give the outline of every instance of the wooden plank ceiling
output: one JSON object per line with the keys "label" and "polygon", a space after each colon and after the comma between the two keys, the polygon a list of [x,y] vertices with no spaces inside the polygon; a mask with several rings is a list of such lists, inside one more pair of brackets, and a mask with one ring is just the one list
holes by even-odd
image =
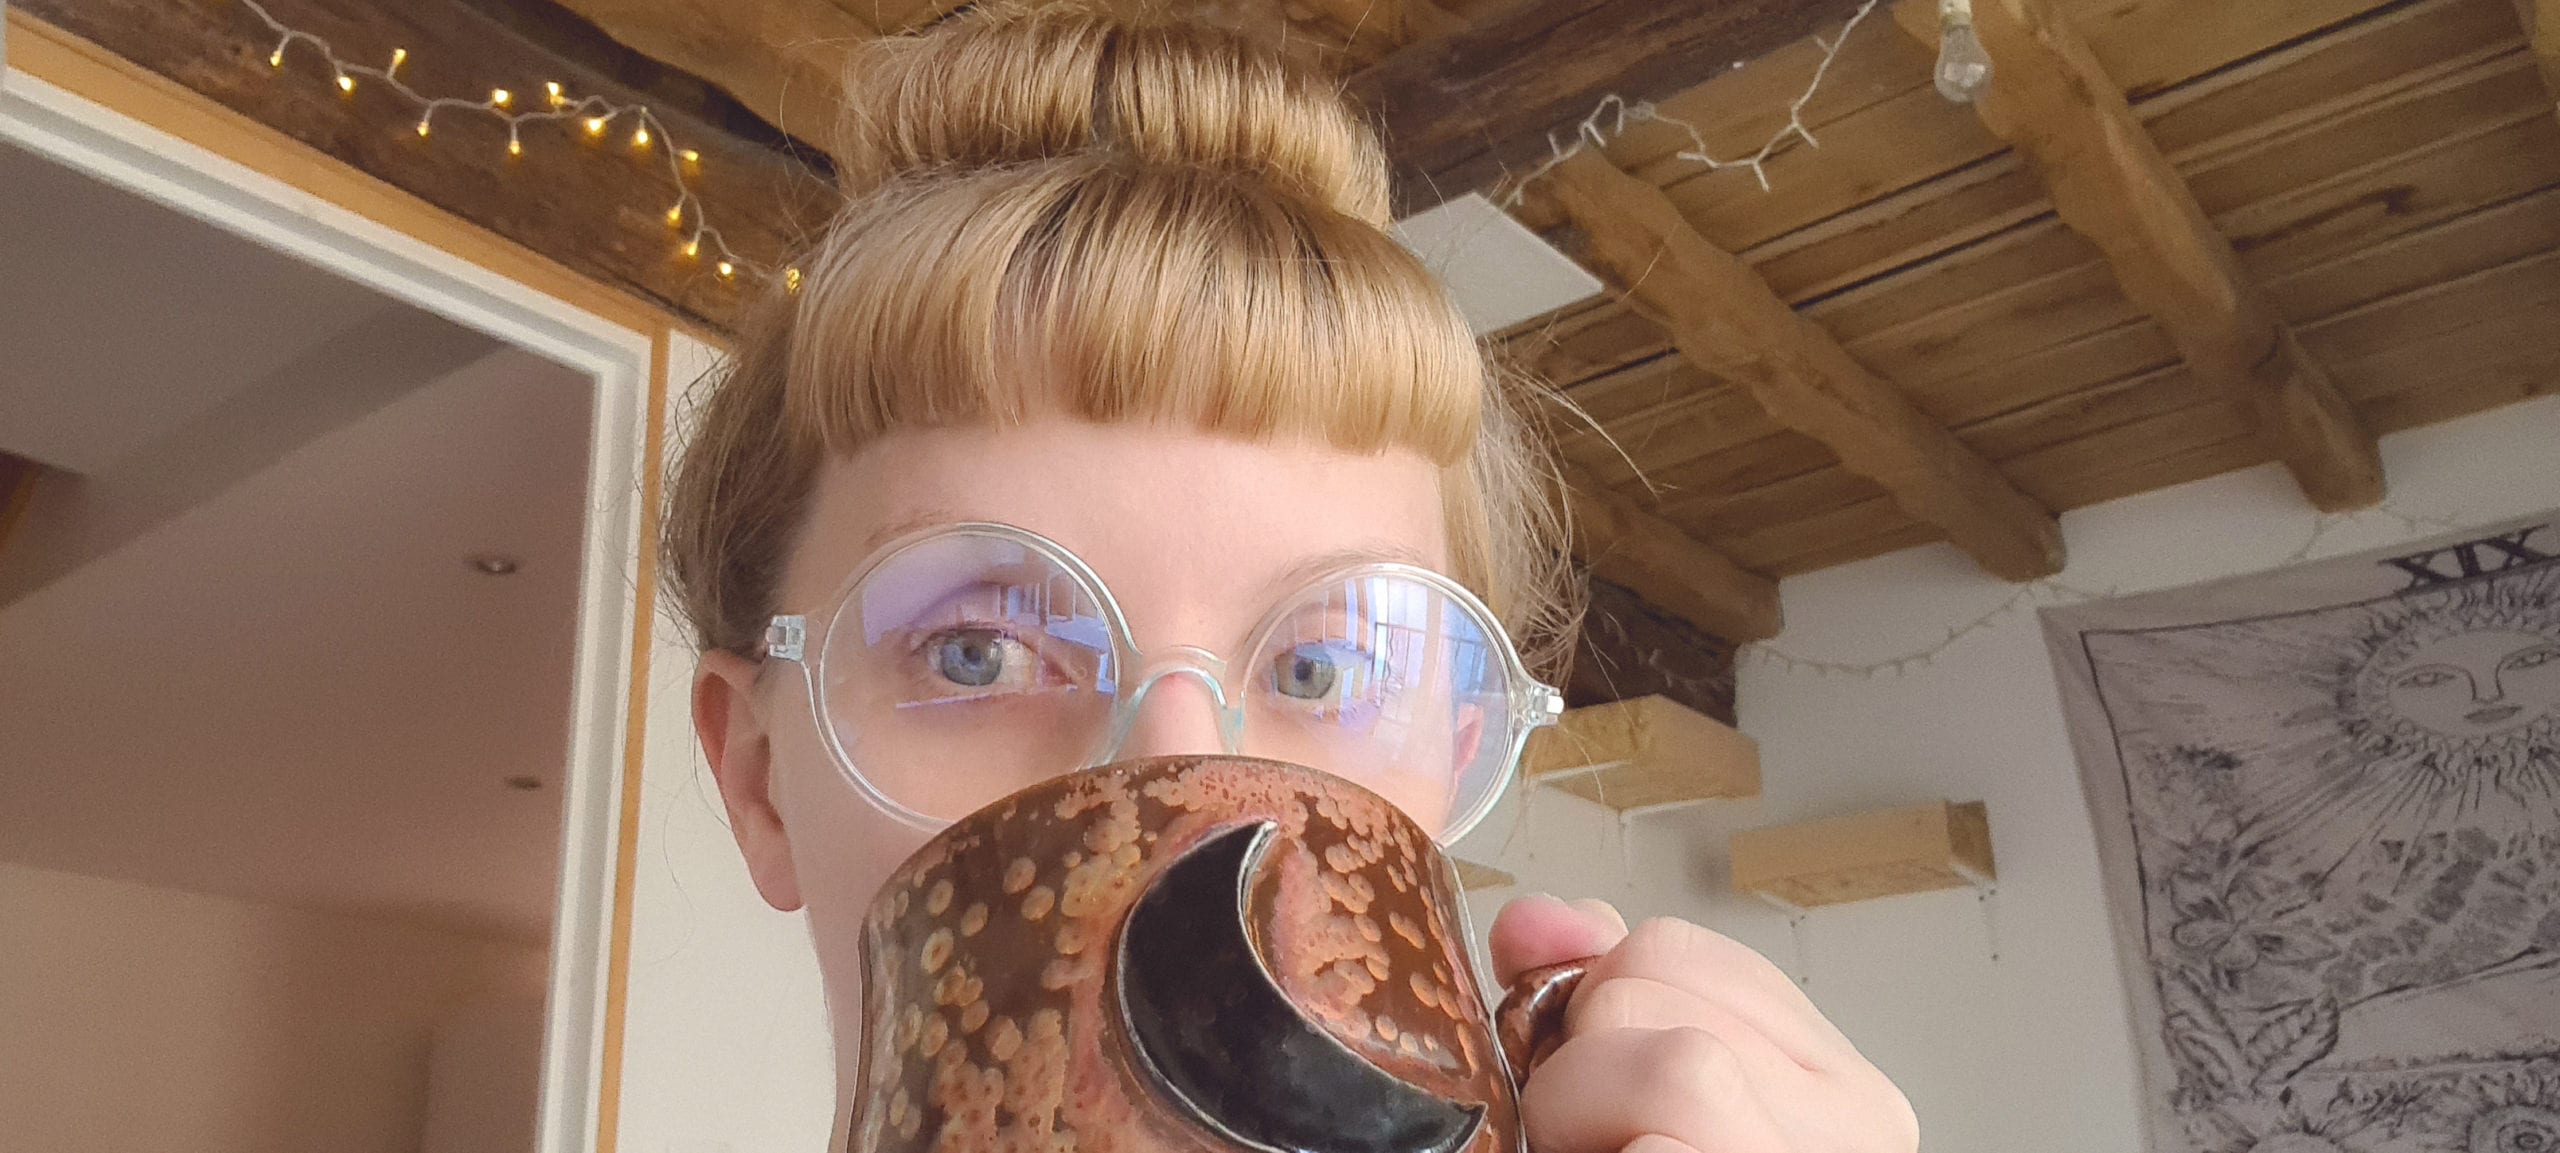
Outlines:
{"label": "wooden plank ceiling", "polygon": [[[2560,0],[1973,0],[1995,64],[1991,96],[1975,108],[1948,103],[1931,88],[1932,0],[1890,2],[1844,41],[1800,116],[1822,146],[1786,141],[1759,171],[1696,164],[1682,150],[1748,156],[1781,129],[1855,0],[1750,0],[1672,7],[1645,0],[1125,0],[1265,36],[1333,70],[1381,105],[1411,205],[1544,161],[1560,115],[1609,93],[1656,100],[1666,120],[1640,120],[1519,189],[1515,214],[1615,290],[1493,337],[1497,348],[1557,389],[1556,418],[1593,571],[1651,606],[1734,641],[1764,637],[1779,625],[1773,579],[1943,538],[2013,581],[2054,573],[2065,559],[2057,512],[2272,460],[2282,462],[2312,508],[2357,508],[2384,494],[2374,436],[2519,400],[2560,386],[2560,156]],[[844,45],[946,17],[956,0],[424,0],[479,19],[468,36],[433,32],[415,11],[348,0],[274,0],[351,44],[387,28],[468,61],[493,26],[586,68],[584,76],[662,102],[675,80],[727,91],[687,123],[707,131],[736,109],[820,142]],[[116,0],[123,22],[71,0],[31,0],[42,15],[113,46],[131,25],[156,28],[130,56],[396,181],[459,181],[349,127],[336,100],[295,97],[274,114],[239,72],[266,44],[220,56],[220,22],[167,14],[193,5]],[[626,236],[592,235],[561,255],[719,322],[728,306]],[[577,227],[526,215],[484,180],[444,202],[529,245],[664,213],[617,208]],[[649,57],[669,75],[636,78],[612,53]],[[722,148],[772,147],[769,132],[726,132]],[[742,220],[758,209],[749,190],[713,206]],[[521,68],[549,67],[508,41]]]}
{"label": "wooden plank ceiling", "polygon": [[[2209,0],[2060,1],[2058,8],[2234,257],[2242,280],[2298,345],[2284,353],[2326,375],[2368,435],[2446,419],[2560,389],[2560,125],[2512,0],[2318,0],[2237,6]],[[1770,191],[1739,169],[1710,173],[1673,155],[1692,141],[1665,124],[1635,124],[1604,151],[1613,166],[1657,188],[1702,237],[1756,271],[1777,295],[2046,509],[2066,510],[2277,458],[2275,438],[2259,434],[2250,396],[2191,368],[2177,335],[2129,297],[2105,253],[2057,213],[2047,181],[1969,109],[1944,102],[1929,86],[1930,49],[1906,34],[1853,37],[1805,114],[1823,147],[1789,149],[1769,165]],[[1567,434],[1564,449],[1579,468],[1752,571],[1796,574],[1946,536],[1824,443],[1775,419],[1742,385],[1700,369],[1638,302],[1605,298],[1520,326],[1502,342],[1607,430]],[[1664,103],[1666,112],[1694,120],[1718,155],[1748,154],[1778,127],[1817,50],[1806,44]],[[1548,221],[1550,237],[1573,249],[1568,223]]]}

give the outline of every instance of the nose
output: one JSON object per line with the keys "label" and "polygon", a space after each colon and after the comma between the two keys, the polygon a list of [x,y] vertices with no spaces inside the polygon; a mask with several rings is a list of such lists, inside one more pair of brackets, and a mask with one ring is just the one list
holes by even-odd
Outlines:
{"label": "nose", "polygon": [[1116,759],[1188,754],[1214,754],[1226,751],[1218,693],[1209,677],[1199,669],[1179,668],[1163,671],[1141,686],[1136,710],[1127,734],[1116,753]]}

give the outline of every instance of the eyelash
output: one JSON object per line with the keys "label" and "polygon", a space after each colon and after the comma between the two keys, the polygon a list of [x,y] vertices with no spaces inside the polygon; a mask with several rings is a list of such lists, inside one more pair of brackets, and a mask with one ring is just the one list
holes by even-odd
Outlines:
{"label": "eyelash", "polygon": [[913,632],[913,640],[906,646],[910,667],[916,669],[921,677],[937,683],[947,690],[941,700],[960,700],[998,697],[1008,694],[993,690],[998,686],[972,686],[950,681],[940,675],[933,665],[934,654],[940,645],[962,632],[981,631],[996,634],[999,639],[1028,654],[1033,661],[1054,670],[1054,664],[1040,647],[1025,640],[1017,630],[998,622],[965,621]]}

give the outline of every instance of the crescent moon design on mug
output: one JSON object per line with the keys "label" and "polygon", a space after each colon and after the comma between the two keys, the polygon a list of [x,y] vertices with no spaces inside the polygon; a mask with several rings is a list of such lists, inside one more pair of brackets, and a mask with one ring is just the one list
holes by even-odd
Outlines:
{"label": "crescent moon design on mug", "polygon": [[1298,1010],[1273,978],[1248,928],[1250,888],[1278,826],[1264,820],[1218,833],[1165,867],[1129,914],[1117,949],[1115,992],[1133,1047],[1160,1086],[1207,1126],[1249,1148],[1277,1153],[1451,1153],[1468,1145],[1485,1114],[1483,1103],[1454,1103],[1401,1081],[1350,1049]]}

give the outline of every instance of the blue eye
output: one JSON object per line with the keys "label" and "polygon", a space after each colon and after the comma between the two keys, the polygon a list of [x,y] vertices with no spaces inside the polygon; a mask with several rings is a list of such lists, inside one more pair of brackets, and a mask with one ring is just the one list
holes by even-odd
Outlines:
{"label": "blue eye", "polygon": [[1330,695],[1340,677],[1341,670],[1328,646],[1321,643],[1309,643],[1296,646],[1277,655],[1274,660],[1274,685],[1283,696],[1303,700],[1322,700]]}
{"label": "blue eye", "polygon": [[1027,674],[1029,655],[1020,643],[1000,630],[989,628],[963,628],[944,632],[932,639],[927,653],[934,674],[956,685],[975,688],[993,685],[1006,677],[1009,667],[1017,679]]}

